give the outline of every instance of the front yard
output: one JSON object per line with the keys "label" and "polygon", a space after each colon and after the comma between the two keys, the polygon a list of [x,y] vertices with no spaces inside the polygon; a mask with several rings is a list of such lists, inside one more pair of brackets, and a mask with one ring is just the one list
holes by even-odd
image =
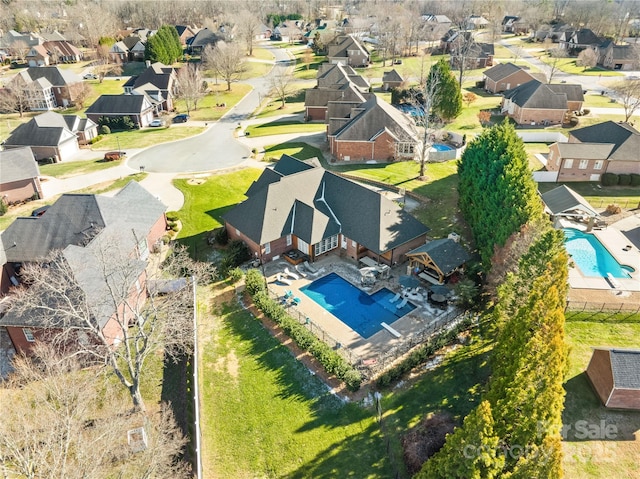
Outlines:
{"label": "front yard", "polygon": [[256,137],[265,136],[284,134],[309,133],[318,133],[326,130],[326,126],[321,123],[308,123],[297,121],[274,121],[271,122],[253,125],[248,126],[245,130],[246,136]]}
{"label": "front yard", "polygon": [[171,141],[187,138],[202,133],[206,127],[190,127],[175,126],[173,127],[165,127],[116,132],[108,135],[104,135],[102,139],[91,146],[92,150],[123,150],[134,148],[144,148]]}

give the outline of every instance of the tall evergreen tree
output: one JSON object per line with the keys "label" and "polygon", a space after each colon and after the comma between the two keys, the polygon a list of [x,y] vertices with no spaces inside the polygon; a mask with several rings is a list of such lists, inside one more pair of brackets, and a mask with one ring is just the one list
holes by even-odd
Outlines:
{"label": "tall evergreen tree", "polygon": [[458,163],[459,187],[459,206],[467,222],[470,226],[484,265],[488,265],[496,244],[502,246],[510,235],[518,230],[531,219],[539,217],[542,213],[542,206],[536,192],[537,188],[530,171],[522,140],[516,135],[514,127],[505,122],[484,132],[470,143]]}
{"label": "tall evergreen tree", "polygon": [[449,65],[445,59],[442,58],[431,67],[427,80],[427,91],[433,90],[435,94],[433,101],[433,112],[444,121],[449,121],[457,117],[462,112],[462,98],[459,85],[451,73]]}
{"label": "tall evergreen tree", "polygon": [[477,408],[472,411],[466,416],[462,427],[455,430],[453,434],[447,435],[447,440],[442,449],[426,462],[421,471],[413,479],[489,479],[498,478],[504,463],[504,459],[499,450],[499,438],[495,435],[493,427],[494,422],[489,401],[482,401]]}

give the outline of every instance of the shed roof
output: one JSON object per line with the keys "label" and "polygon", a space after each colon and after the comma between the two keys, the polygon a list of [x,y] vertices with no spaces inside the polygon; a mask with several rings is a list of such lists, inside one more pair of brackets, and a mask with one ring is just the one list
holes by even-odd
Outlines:
{"label": "shed roof", "polygon": [[565,185],[562,185],[541,195],[543,201],[552,214],[556,215],[571,211],[579,208],[589,213],[593,216],[598,216],[598,214],[583,197]]}
{"label": "shed roof", "polygon": [[433,240],[407,253],[409,257],[423,254],[427,254],[445,276],[449,274],[469,260],[471,256],[463,246],[451,239],[445,238]]}

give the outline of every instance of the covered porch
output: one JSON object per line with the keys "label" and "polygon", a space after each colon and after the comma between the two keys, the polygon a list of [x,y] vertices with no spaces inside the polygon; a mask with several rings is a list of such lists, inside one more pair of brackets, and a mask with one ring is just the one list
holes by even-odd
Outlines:
{"label": "covered porch", "polygon": [[466,262],[471,258],[470,254],[458,243],[452,239],[447,238],[443,239],[433,240],[407,253],[411,273],[432,284],[444,284],[449,278],[454,273],[461,270]]}

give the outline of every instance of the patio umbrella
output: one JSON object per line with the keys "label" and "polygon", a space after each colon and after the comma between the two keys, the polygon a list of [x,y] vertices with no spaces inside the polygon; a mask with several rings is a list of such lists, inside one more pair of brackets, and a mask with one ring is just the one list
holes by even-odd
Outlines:
{"label": "patio umbrella", "polygon": [[433,294],[438,294],[446,297],[450,295],[452,293],[450,289],[443,285],[433,285],[429,287]]}
{"label": "patio umbrella", "polygon": [[419,279],[413,276],[401,275],[399,278],[399,282],[403,287],[408,288],[414,288],[421,285],[421,283]]}

